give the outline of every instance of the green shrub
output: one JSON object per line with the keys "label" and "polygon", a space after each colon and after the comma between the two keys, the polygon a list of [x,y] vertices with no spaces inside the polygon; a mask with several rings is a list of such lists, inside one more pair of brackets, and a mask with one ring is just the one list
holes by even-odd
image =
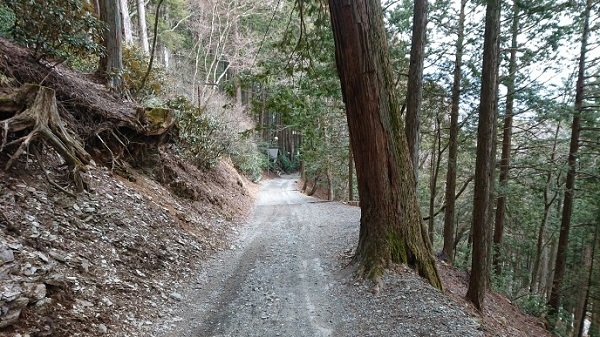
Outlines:
{"label": "green shrub", "polygon": [[169,103],[169,107],[175,110],[176,122],[178,130],[179,143],[178,144],[178,152],[200,168],[205,169],[213,168],[220,156],[228,153],[232,145],[234,137],[233,133],[228,127],[212,116],[205,114],[204,109],[195,107],[183,97],[179,97]]}
{"label": "green shrub", "polygon": [[15,20],[15,16],[13,11],[11,11],[8,7],[1,5],[0,6],[0,36],[5,37],[10,37],[10,35],[11,29]]}
{"label": "green shrub", "polygon": [[121,92],[126,92],[134,95],[138,98],[146,98],[150,96],[157,95],[161,93],[166,76],[164,68],[155,65],[149,74],[144,87],[142,91],[138,91],[148,67],[149,59],[142,49],[136,46],[124,46],[122,52],[123,59],[122,84]]}
{"label": "green shrub", "polygon": [[536,294],[529,294],[529,295],[522,297],[517,300],[517,304],[521,309],[529,314],[539,317],[544,317],[549,313],[549,308],[544,297]]}
{"label": "green shrub", "polygon": [[102,33],[105,28],[104,24],[93,15],[93,8],[87,2],[80,0],[49,0],[43,1],[21,0],[0,0],[0,5],[12,11],[12,16],[8,15],[12,20],[10,31],[14,39],[18,42],[33,50],[37,58],[51,57],[66,60],[77,58],[85,59],[91,56],[99,56],[104,50],[99,43]]}
{"label": "green shrub", "polygon": [[298,160],[290,160],[287,155],[280,153],[278,157],[278,160],[280,164],[282,169],[287,173],[290,173],[298,170],[299,166],[299,164]]}
{"label": "green shrub", "polygon": [[268,154],[260,149],[253,137],[248,134],[242,133],[236,142],[233,143],[229,153],[232,161],[237,170],[249,177],[254,181],[256,181],[260,178],[262,173],[269,165]]}

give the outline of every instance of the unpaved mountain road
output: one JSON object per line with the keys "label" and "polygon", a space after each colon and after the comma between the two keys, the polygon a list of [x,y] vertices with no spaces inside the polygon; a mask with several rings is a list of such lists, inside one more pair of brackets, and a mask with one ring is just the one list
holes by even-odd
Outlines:
{"label": "unpaved mountain road", "polygon": [[295,187],[296,176],[285,176],[280,179],[264,181],[250,222],[239,229],[231,249],[217,254],[201,266],[197,279],[181,285],[183,298],[173,313],[166,315],[162,324],[153,326],[149,334],[157,336],[214,337],[266,337],[275,336],[298,337],[343,336],[482,336],[479,325],[445,295],[431,288],[411,272],[390,273],[384,277],[385,288],[377,296],[371,292],[368,283],[354,280],[349,267],[347,255],[357,242],[360,208],[308,197],[297,191]]}

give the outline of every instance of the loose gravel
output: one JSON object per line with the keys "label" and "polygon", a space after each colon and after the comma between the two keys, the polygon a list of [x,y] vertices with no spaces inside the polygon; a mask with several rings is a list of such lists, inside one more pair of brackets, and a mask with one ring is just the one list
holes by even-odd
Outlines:
{"label": "loose gravel", "polygon": [[305,196],[296,189],[297,176],[283,176],[282,178],[264,181],[251,220],[239,229],[230,249],[213,256],[202,265],[195,280],[190,280],[191,287],[180,289],[181,299],[178,307],[159,324],[153,325],[147,335],[197,337],[254,336],[258,337],[283,336],[289,337],[346,336],[483,336],[480,324],[456,302],[430,286],[413,272],[401,266],[383,276],[383,289],[375,290],[370,282],[355,279],[349,261],[358,237],[360,208],[333,202],[328,202]]}

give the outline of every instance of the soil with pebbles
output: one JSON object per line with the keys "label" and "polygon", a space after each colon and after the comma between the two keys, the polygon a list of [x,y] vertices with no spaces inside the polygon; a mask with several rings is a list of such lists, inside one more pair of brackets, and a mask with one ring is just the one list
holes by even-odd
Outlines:
{"label": "soil with pebbles", "polygon": [[[199,261],[226,248],[231,229],[249,214],[257,185],[245,180],[228,164],[220,163],[212,171],[202,172],[164,151],[154,172],[141,172],[130,168],[124,178],[103,167],[91,168],[85,176],[89,191],[72,198],[49,185],[36,162],[22,160],[8,171],[0,170],[0,336],[22,337],[31,336],[144,336],[146,328],[161,321],[178,307],[181,296],[176,290],[196,274]],[[69,184],[68,171],[48,154],[46,166],[54,180],[63,184]],[[7,156],[0,156],[0,163],[5,162]]]}

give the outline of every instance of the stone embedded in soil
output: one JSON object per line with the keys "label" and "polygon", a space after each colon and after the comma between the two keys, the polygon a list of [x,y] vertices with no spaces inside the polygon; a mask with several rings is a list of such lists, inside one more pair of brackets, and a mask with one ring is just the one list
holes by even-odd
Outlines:
{"label": "stone embedded in soil", "polygon": [[183,296],[180,294],[176,292],[174,292],[169,295],[172,299],[173,299],[177,301],[181,301],[183,300]]}
{"label": "stone embedded in soil", "polygon": [[0,262],[2,262],[2,264],[8,263],[14,261],[14,255],[12,249],[0,248]]}

